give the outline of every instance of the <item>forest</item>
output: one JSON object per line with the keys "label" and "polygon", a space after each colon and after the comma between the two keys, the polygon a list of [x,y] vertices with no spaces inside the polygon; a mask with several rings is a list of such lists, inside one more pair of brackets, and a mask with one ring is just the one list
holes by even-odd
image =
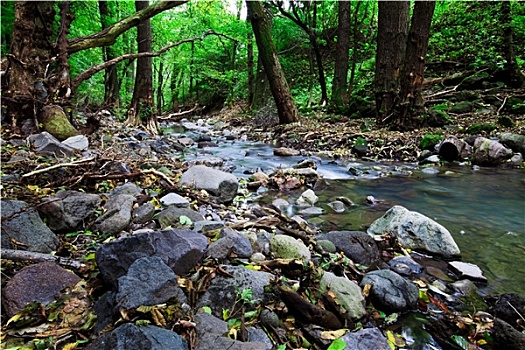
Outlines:
{"label": "forest", "polygon": [[1,345],[7,349],[280,349],[525,349],[525,269],[514,263],[524,256],[525,198],[525,4],[521,1],[305,1],[179,0],[123,1],[64,0],[58,1],[1,1],[1,146],[2,294]]}

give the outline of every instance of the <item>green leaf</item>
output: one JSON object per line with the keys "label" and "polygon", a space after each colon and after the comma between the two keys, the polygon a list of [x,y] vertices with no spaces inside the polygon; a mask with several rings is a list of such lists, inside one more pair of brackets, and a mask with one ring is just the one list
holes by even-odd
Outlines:
{"label": "green leaf", "polygon": [[330,345],[327,350],[344,350],[346,347],[346,342],[345,342],[341,339],[335,339]]}
{"label": "green leaf", "polygon": [[181,215],[179,218],[179,223],[184,226],[189,225],[187,226],[192,225],[192,220],[188,217],[184,215]]}
{"label": "green leaf", "polygon": [[207,313],[211,315],[212,313],[212,312],[211,308],[207,306],[203,306],[202,308],[203,312]]}
{"label": "green leaf", "polygon": [[468,350],[468,341],[464,338],[461,336],[458,335],[454,335],[451,337],[454,342],[459,345],[462,349],[467,350]]}

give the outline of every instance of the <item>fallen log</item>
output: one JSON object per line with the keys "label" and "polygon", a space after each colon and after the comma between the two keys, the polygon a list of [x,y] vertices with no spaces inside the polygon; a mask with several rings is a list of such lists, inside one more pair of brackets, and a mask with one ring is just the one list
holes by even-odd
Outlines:
{"label": "fallen log", "polygon": [[69,268],[80,269],[87,265],[77,260],[43,253],[29,251],[8,249],[0,249],[0,258],[3,259],[22,262],[28,262],[37,263],[41,262],[52,261],[58,264]]}

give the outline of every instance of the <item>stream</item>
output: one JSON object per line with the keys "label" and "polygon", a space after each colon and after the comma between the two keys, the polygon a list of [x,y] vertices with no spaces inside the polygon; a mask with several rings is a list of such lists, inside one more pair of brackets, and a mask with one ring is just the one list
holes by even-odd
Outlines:
{"label": "stream", "polygon": [[[320,199],[316,205],[324,209],[324,214],[308,217],[309,222],[326,232],[333,230],[364,230],[393,205],[400,205],[429,217],[446,227],[452,234],[461,251],[463,261],[476,264],[482,269],[489,282],[482,292],[489,294],[512,292],[525,295],[525,169],[474,168],[469,165],[448,164],[436,168],[424,169],[414,164],[357,161],[349,162],[342,161],[332,162],[315,157],[309,157],[316,161],[319,173],[326,179],[327,186],[321,191],[315,190]],[[185,155],[186,160],[222,158],[235,176],[248,178],[250,173],[259,168],[266,172],[280,167],[285,168],[308,158],[304,156],[281,157],[273,155],[273,148],[267,144],[247,141],[226,141],[222,139],[217,147],[209,147],[202,149],[192,148]],[[292,204],[304,189],[287,192],[270,191],[264,192],[261,201],[270,202],[276,198],[283,198]],[[345,196],[357,204],[339,215],[326,205],[340,196]],[[378,202],[372,205],[366,202],[366,196],[373,196]],[[291,205],[288,209],[288,215],[294,215],[297,209]]]}

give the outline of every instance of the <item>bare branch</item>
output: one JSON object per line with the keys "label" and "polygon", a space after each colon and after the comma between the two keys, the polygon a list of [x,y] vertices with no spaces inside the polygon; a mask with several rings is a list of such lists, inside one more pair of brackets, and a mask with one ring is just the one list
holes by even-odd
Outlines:
{"label": "bare branch", "polygon": [[87,265],[79,261],[68,258],[47,254],[36,252],[22,250],[4,249],[0,250],[1,259],[5,259],[14,261],[31,262],[37,263],[40,262],[52,261],[60,265],[71,268],[79,269]]}

